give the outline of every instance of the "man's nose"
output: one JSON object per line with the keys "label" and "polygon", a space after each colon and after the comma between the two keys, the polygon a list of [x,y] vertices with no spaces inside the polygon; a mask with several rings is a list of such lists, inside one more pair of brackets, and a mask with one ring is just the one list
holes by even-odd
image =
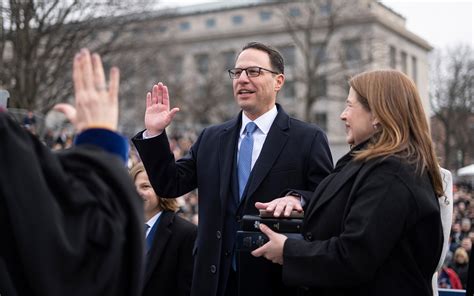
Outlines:
{"label": "man's nose", "polygon": [[241,82],[239,81],[248,82],[249,80],[249,78],[246,71],[244,70],[243,70],[240,75],[239,78],[237,78],[238,81]]}

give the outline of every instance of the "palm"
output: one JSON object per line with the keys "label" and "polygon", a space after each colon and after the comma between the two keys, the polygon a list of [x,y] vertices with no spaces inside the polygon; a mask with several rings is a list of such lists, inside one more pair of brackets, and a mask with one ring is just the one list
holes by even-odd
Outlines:
{"label": "palm", "polygon": [[179,110],[178,108],[174,108],[170,110],[169,96],[167,87],[160,82],[152,87],[152,92],[147,93],[146,104],[146,109],[144,123],[149,135],[157,135],[162,133],[165,128],[169,125],[172,120],[174,116]]}
{"label": "palm", "polygon": [[154,104],[146,108],[145,117],[145,128],[148,130],[164,130],[169,124],[171,120],[170,117],[170,112],[168,107],[162,104]]}

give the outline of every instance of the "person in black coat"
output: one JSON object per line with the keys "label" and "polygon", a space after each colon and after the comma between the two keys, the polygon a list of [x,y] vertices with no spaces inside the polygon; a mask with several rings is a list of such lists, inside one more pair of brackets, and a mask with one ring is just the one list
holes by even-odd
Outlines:
{"label": "person in black coat", "polygon": [[269,242],[252,253],[256,256],[262,256],[283,266],[283,280],[286,284],[301,287],[301,295],[432,295],[431,281],[441,255],[443,238],[438,198],[443,195],[442,181],[426,118],[416,86],[405,74],[394,70],[380,70],[361,73],[350,80],[350,89],[345,108],[341,115],[346,127],[346,140],[353,148],[339,160],[333,172],[318,186],[305,212],[303,231],[304,240],[290,239],[261,225],[260,229],[270,238]]}
{"label": "person in black coat", "polygon": [[118,117],[118,98],[119,76],[118,69],[112,68],[109,87],[107,88],[100,57],[95,54],[91,56],[88,50],[83,50],[74,59],[73,74],[76,108],[69,105],[58,105],[57,109],[64,112],[73,123],[78,132],[74,148],[56,153],[52,152],[35,137],[22,128],[4,112],[0,112],[0,233],[2,239],[0,246],[0,295],[19,296],[52,295],[133,296],[140,295],[143,271],[143,239],[141,235],[143,227],[143,208],[125,167],[128,150],[127,139],[116,133]]}
{"label": "person in black coat", "polygon": [[142,163],[137,163],[131,168],[130,173],[139,194],[143,200],[146,226],[146,266],[145,270],[143,296],[166,295],[186,296],[190,295],[191,286],[194,262],[192,254],[192,250],[195,240],[197,232],[197,226],[178,216],[175,212],[178,208],[176,199],[166,199],[158,197],[151,186],[149,181],[148,176]]}
{"label": "person in black coat", "polygon": [[[236,117],[224,123],[205,128],[186,156],[176,161],[170,149],[165,129],[179,110],[175,108],[170,109],[170,100],[166,86],[159,82],[147,96],[147,106],[145,114],[145,130],[138,133],[133,139],[150,179],[152,185],[159,196],[169,198],[181,196],[198,187],[199,218],[198,235],[194,249],[195,261],[192,295],[214,296],[219,295],[293,295],[293,289],[284,286],[281,280],[281,268],[261,258],[254,258],[248,253],[235,254],[235,239],[241,217],[249,214],[258,215],[258,209],[254,207],[255,201],[267,202],[281,196],[282,191],[289,188],[312,192],[333,167],[331,154],[325,134],[319,127],[291,118],[276,101],[277,94],[283,86],[285,80],[283,59],[277,51],[263,44],[254,42],[245,46],[238,56],[234,68],[228,71],[232,80],[235,100],[242,110]],[[240,153],[246,149],[239,149],[246,140],[246,124],[256,124],[256,129],[253,134],[254,144],[248,157],[248,181],[239,178],[242,167]],[[289,194],[281,200],[281,206],[289,211],[293,209],[302,210],[300,197]],[[307,203],[311,196],[307,195]]]}

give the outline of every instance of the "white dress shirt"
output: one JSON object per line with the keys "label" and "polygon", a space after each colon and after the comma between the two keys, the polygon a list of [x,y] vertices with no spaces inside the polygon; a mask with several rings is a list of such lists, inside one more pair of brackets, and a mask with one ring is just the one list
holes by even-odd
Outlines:
{"label": "white dress shirt", "polygon": [[[254,143],[253,145],[251,169],[254,165],[259,156],[266,138],[271,127],[278,113],[276,105],[274,107],[253,121],[257,126],[257,128],[253,134]],[[240,146],[242,141],[245,136],[244,131],[247,123],[251,121],[245,114],[246,113],[242,112],[242,123],[240,131],[240,135],[238,143],[238,148],[240,151]]]}
{"label": "white dress shirt", "polygon": [[146,232],[145,238],[146,237],[147,237],[149,233],[160,216],[162,212],[163,211],[160,211],[151,218],[144,224],[147,224],[149,226]]}

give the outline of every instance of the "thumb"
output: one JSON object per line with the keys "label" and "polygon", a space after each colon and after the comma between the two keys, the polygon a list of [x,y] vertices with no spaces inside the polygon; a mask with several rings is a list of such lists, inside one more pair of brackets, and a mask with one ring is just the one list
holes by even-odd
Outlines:
{"label": "thumb", "polygon": [[53,108],[53,110],[63,113],[70,122],[74,124],[76,120],[77,116],[77,112],[75,108],[72,105],[64,103],[58,103],[60,104],[56,104]]}
{"label": "thumb", "polygon": [[268,226],[262,223],[261,222],[259,226],[262,233],[263,233],[268,236],[269,240],[273,240],[272,239],[274,236],[275,232],[271,230]]}

